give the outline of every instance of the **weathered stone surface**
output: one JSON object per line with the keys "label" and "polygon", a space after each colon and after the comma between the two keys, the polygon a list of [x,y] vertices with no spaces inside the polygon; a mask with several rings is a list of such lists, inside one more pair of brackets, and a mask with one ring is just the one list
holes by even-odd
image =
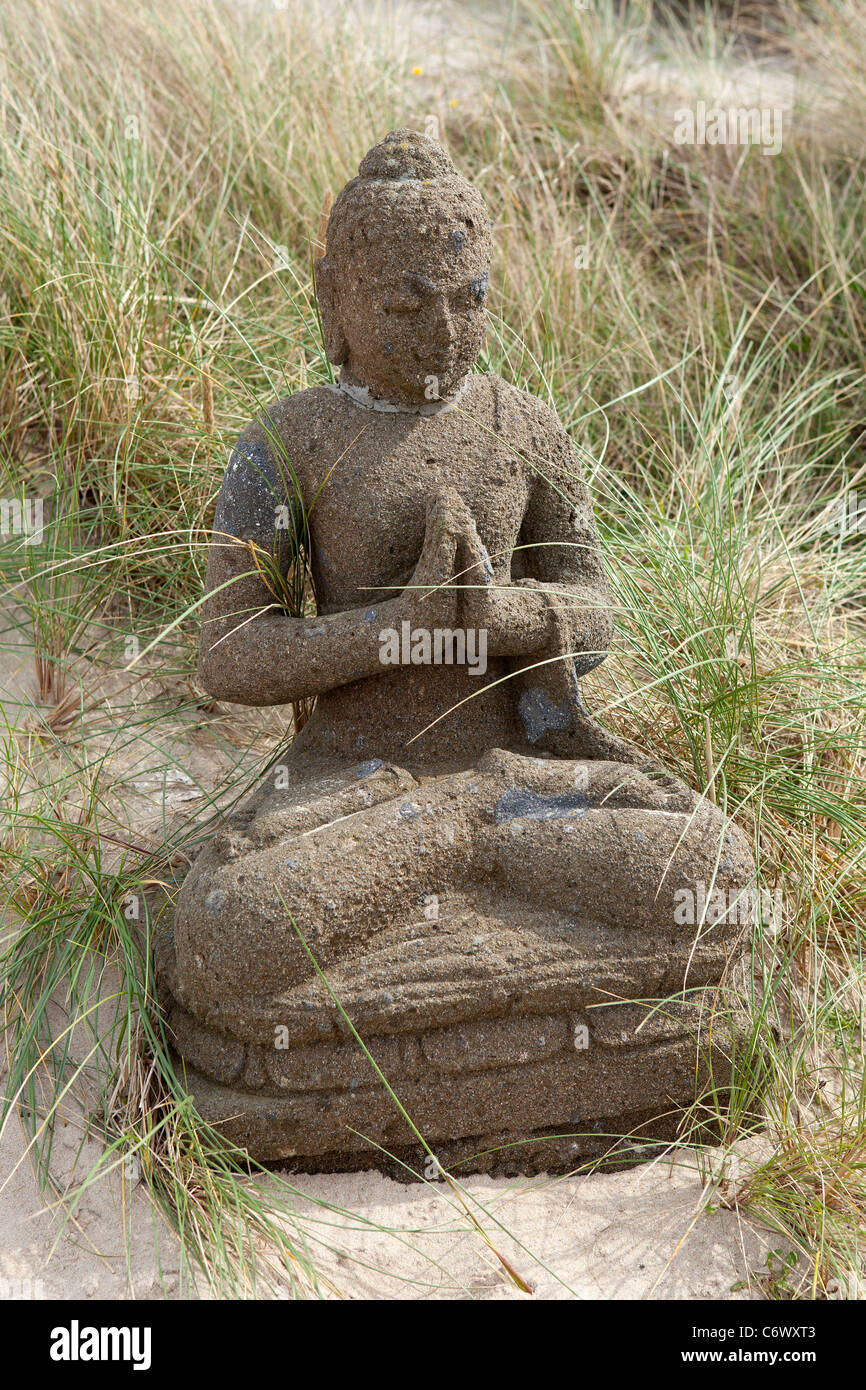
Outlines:
{"label": "weathered stone surface", "polygon": [[[277,778],[273,771],[198,856],[156,944],[159,990],[199,1108],[254,1155],[328,1167],[382,1161],[374,1145],[418,1154],[417,1139],[352,1033],[355,1028],[420,1131],[457,1161],[491,1167],[490,1147],[506,1148],[511,1166],[561,1165],[598,1150],[600,1129],[672,1137],[678,1108],[694,1099],[701,1031],[695,992],[719,982],[743,932],[741,913],[706,922],[683,919],[682,898],[702,903],[711,885],[731,897],[747,889],[755,871],[743,833],[676,779],[600,727],[581,705],[577,679],[603,660],[611,638],[610,599],[579,459],[555,415],[539,401],[472,367],[483,339],[492,235],[481,199],[431,140],[397,131],[372,150],[335,203],[316,277],[326,343],[341,380],[274,403],[245,430],[231,456],[216,513],[204,611],[199,674],[214,697],[261,705],[318,697]],[[293,533],[308,538],[318,615],[304,620],[279,609],[251,545],[287,574]],[[716,1028],[712,1073],[716,1085],[725,1074],[724,1044]],[[383,632],[391,631],[403,665],[383,665]],[[466,658],[485,634],[486,672]]]}
{"label": "weathered stone surface", "polygon": [[[623,1029],[615,1040],[609,1030],[599,1039],[591,1025],[585,1047],[583,1016],[502,1019],[428,1032],[418,1037],[364,1040],[410,1119],[407,1123],[356,1041],[303,1048],[285,1054],[286,1071],[248,1089],[240,1113],[237,1091],[198,1071],[199,1055],[186,1058],[195,1101],[231,1140],[262,1158],[300,1157],[304,1166],[317,1166],[333,1153],[377,1163],[383,1158],[370,1148],[371,1141],[398,1158],[409,1148],[417,1159],[424,1157],[413,1124],[445,1164],[458,1154],[463,1164],[495,1147],[499,1152],[488,1162],[470,1161],[470,1167],[523,1166],[522,1145],[544,1133],[559,1135],[557,1150],[568,1165],[600,1152],[599,1135],[631,1139],[628,1157],[633,1162],[646,1138],[674,1139],[682,1103],[694,1093],[695,1081],[706,1083],[709,1066],[701,1057],[697,1011],[692,1020],[667,1019],[645,1043]],[[729,1058],[717,1038],[713,1051],[713,1084],[722,1089],[730,1077]],[[515,1115],[534,1116],[534,1125],[515,1126]],[[553,1148],[541,1146],[545,1164],[550,1167]]]}
{"label": "weathered stone surface", "polygon": [[569,1034],[567,1018],[543,1015],[536,1017],[491,1019],[447,1029],[438,1029],[424,1034],[421,1044],[425,1059],[434,1070],[441,1072],[465,1072],[539,1060],[564,1051]]}

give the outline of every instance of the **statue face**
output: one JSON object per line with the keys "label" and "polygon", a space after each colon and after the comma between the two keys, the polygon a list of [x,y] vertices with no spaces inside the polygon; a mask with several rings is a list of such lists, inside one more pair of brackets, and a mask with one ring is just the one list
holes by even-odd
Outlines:
{"label": "statue face", "polygon": [[340,346],[337,357],[349,382],[369,386],[376,395],[401,404],[417,404],[449,397],[477,359],[485,335],[490,253],[489,233],[456,218],[443,219],[432,231],[421,226],[408,232],[402,219],[398,235],[389,236],[385,228],[344,252],[329,271],[329,294],[322,297],[323,316],[331,314]]}

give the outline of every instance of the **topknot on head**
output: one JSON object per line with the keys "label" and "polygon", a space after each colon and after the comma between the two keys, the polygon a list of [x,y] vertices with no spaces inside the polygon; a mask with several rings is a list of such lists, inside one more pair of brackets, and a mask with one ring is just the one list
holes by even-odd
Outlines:
{"label": "topknot on head", "polygon": [[[442,237],[448,238],[450,248],[459,254],[469,229],[490,243],[492,227],[481,193],[458,172],[444,148],[437,141],[417,131],[403,128],[392,131],[368,151],[359,165],[358,174],[345,185],[334,202],[327,225],[325,260],[316,264],[326,270],[345,255],[362,251],[370,242],[399,244],[416,231],[426,239],[431,256],[442,255]],[[404,246],[396,255],[400,258],[405,254]]]}
{"label": "topknot on head", "polygon": [[430,137],[410,129],[403,128],[392,131],[368,151],[358,167],[358,178],[399,182],[454,177],[457,171],[445,149]]}

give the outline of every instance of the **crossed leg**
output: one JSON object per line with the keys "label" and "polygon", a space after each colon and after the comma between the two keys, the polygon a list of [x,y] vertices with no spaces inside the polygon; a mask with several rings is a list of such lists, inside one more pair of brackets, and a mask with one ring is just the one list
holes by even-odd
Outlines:
{"label": "crossed leg", "polygon": [[[715,808],[672,777],[645,774],[623,764],[540,759],[493,749],[473,769],[443,776],[415,778],[404,769],[376,763],[340,769],[316,783],[303,781],[260,799],[252,817],[205,849],[184,884],[176,916],[177,986],[180,998],[199,1014],[238,1016],[248,1006],[262,1007],[308,980],[314,968],[303,940],[324,971],[372,947],[384,931],[392,947],[420,916],[424,900],[455,891],[464,903],[491,891],[554,919],[566,944],[569,924],[655,934],[661,939],[684,933],[676,910],[684,891],[698,901],[714,892],[733,902],[747,890],[754,869],[744,835]],[[711,924],[719,940],[730,929],[724,921]],[[690,936],[702,927],[686,916]],[[398,949],[393,962],[396,975],[401,965]]]}

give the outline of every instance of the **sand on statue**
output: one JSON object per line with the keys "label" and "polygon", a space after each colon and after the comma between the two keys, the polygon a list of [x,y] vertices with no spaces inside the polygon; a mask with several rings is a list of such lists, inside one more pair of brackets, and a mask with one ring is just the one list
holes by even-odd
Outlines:
{"label": "sand on statue", "polygon": [[[580,459],[552,409],[492,374],[473,371],[484,339],[492,243],[484,200],[433,139],[400,129],[372,148],[334,203],[315,277],[326,349],[340,379],[272,403],[243,432],[228,462],[214,521],[200,646],[200,680],[215,698],[261,707],[316,698],[315,709],[284,757],[199,854],[156,935],[159,993],[199,1111],[257,1159],[290,1159],[298,1168],[343,1170],[400,1163],[423,1168],[426,1144],[456,1171],[562,1171],[611,1148],[632,1163],[675,1135],[681,1112],[710,1077],[717,1091],[731,1076],[723,1028],[707,1044],[700,1021],[740,951],[754,866],[745,836],[720,810],[593,720],[582,703],[577,682],[605,658],[612,638],[611,602]],[[287,581],[299,554],[308,554],[317,616],[293,616]],[[725,905],[696,921],[677,909],[686,901]]]}

